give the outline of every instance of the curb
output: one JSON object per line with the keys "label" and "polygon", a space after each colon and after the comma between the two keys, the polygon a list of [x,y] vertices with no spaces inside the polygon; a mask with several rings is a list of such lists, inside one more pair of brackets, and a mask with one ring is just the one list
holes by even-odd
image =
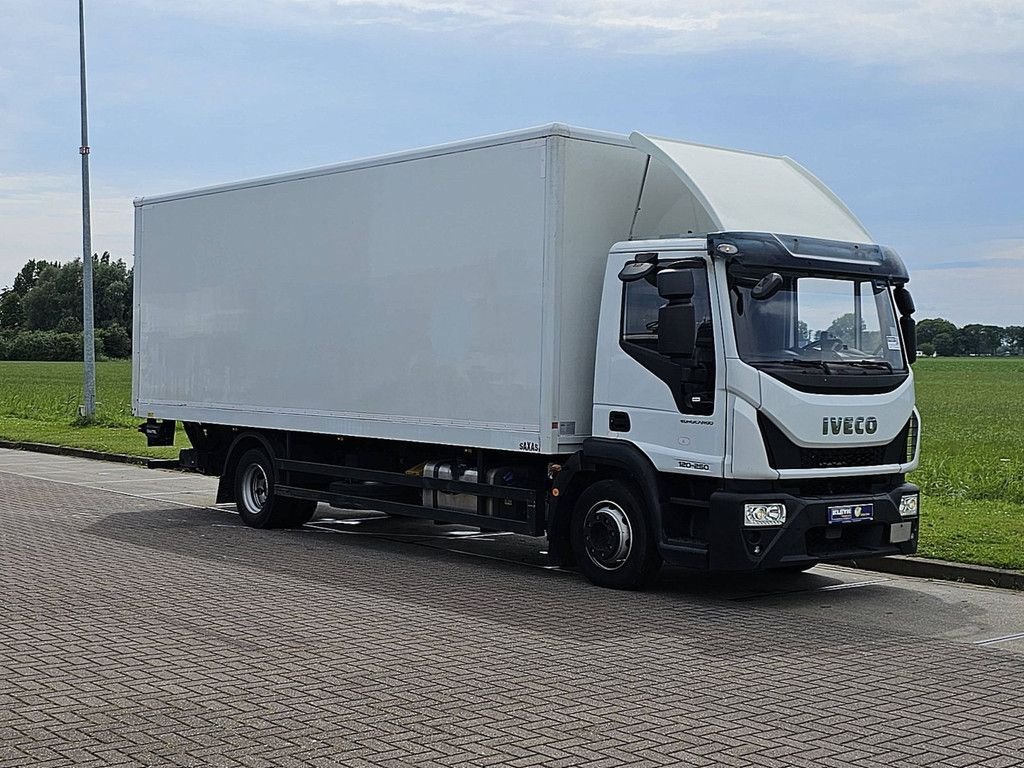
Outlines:
{"label": "curb", "polygon": [[107,453],[100,451],[63,446],[26,442],[10,441],[0,439],[0,448],[28,451],[54,455],[58,455],[120,463],[138,465],[153,469],[175,469],[179,467],[179,461],[171,459],[160,459],[120,454]]}
{"label": "curb", "polygon": [[957,563],[915,556],[895,555],[893,556],[846,561],[837,564],[860,569],[928,579],[953,581],[963,583],[1017,590],[1024,590],[1024,572],[977,565]]}

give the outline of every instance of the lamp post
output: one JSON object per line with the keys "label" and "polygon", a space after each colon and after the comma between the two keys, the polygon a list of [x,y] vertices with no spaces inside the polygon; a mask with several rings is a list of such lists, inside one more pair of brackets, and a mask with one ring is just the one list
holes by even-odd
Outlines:
{"label": "lamp post", "polygon": [[80,152],[82,164],[83,274],[83,336],[84,358],[84,402],[80,412],[81,416],[86,419],[91,419],[95,412],[95,366],[93,272],[91,237],[90,187],[89,174],[89,155],[87,113],[85,47],[84,14],[84,0],[79,0],[81,111],[81,141]]}

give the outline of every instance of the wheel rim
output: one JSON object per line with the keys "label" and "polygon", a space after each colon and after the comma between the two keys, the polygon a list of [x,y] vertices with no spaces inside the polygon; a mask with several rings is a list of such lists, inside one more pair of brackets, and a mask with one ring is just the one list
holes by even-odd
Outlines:
{"label": "wheel rim", "polygon": [[613,571],[622,567],[628,559],[632,549],[633,541],[632,527],[628,517],[622,508],[614,502],[604,500],[592,506],[585,516],[583,530],[585,550],[590,560],[602,570]]}
{"label": "wheel rim", "polygon": [[253,514],[259,514],[263,509],[269,495],[269,482],[265,471],[261,465],[254,463],[246,468],[243,474],[241,486],[243,503],[247,510]]}

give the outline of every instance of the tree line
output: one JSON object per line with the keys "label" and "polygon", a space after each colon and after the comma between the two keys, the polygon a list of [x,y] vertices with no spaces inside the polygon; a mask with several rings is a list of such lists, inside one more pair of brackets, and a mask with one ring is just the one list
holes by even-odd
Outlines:
{"label": "tree line", "polygon": [[[1024,326],[1001,326],[978,324],[969,324],[960,328],[944,318],[929,318],[916,322],[916,335],[919,353],[924,356],[938,355],[943,356],[1003,356],[1024,354]],[[847,313],[834,320],[825,333],[832,337],[849,340],[854,338],[855,318],[853,313]],[[862,320],[862,336],[868,341],[862,348],[866,350],[879,341],[880,335],[878,331],[870,332]],[[801,321],[799,330],[804,341],[811,341],[806,325]],[[821,336],[819,331],[814,340]]]}
{"label": "tree line", "polygon": [[926,356],[936,354],[940,356],[986,355],[1024,355],[1024,326],[1010,326],[1004,327],[980,324],[968,324],[959,328],[951,322],[942,318],[931,318],[917,321],[917,337],[919,353]]}
{"label": "tree line", "polygon": [[[83,351],[82,261],[77,259],[66,263],[30,259],[17,274],[11,286],[0,289],[0,360],[82,360]],[[94,320],[97,357],[103,360],[130,357],[133,296],[133,272],[122,259],[112,260],[108,252],[93,256]]]}

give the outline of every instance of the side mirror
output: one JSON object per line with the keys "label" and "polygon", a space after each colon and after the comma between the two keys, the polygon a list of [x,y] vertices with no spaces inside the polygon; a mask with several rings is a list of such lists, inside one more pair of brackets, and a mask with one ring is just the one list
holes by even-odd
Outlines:
{"label": "side mirror", "polygon": [[654,252],[650,253],[639,253],[634,256],[632,261],[625,264],[618,274],[619,279],[624,283],[628,283],[648,277],[652,271],[658,267],[658,253]]}
{"label": "side mirror", "polygon": [[754,286],[751,290],[751,297],[756,300],[762,300],[770,298],[776,294],[782,287],[784,283],[783,277],[778,272],[772,272],[763,276]]}
{"label": "side mirror", "polygon": [[642,279],[648,276],[658,265],[654,262],[646,262],[630,261],[619,272],[618,277],[623,283],[627,283]]}
{"label": "side mirror", "polygon": [[915,305],[911,294],[905,286],[899,285],[894,289],[893,294],[897,308],[901,315],[912,315],[915,311]]}
{"label": "side mirror", "polygon": [[917,357],[916,324],[912,317],[908,314],[902,314],[899,320],[900,328],[903,338],[908,361],[911,365],[916,361]]}
{"label": "side mirror", "polygon": [[658,314],[658,352],[669,357],[688,357],[693,355],[695,338],[695,311],[693,305],[688,302],[682,303],[671,303],[661,308]]}
{"label": "side mirror", "polygon": [[670,301],[679,300],[686,300],[694,295],[694,285],[693,272],[688,269],[661,271],[657,277],[657,287],[659,296]]}

